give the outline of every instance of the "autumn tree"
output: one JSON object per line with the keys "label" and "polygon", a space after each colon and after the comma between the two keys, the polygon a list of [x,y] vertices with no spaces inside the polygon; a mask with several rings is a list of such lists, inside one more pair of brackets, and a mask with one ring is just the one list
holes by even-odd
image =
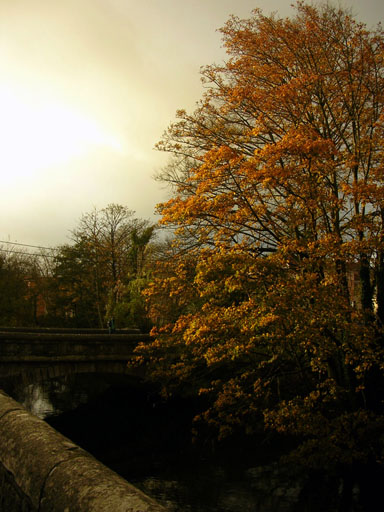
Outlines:
{"label": "autumn tree", "polygon": [[47,321],[54,326],[79,327],[94,327],[99,325],[99,312],[95,298],[94,281],[94,274],[91,270],[93,265],[88,256],[88,247],[81,243],[72,245],[68,244],[59,247],[53,265],[51,278],[49,281],[49,293],[50,299],[48,307],[48,316]]}
{"label": "autumn tree", "polygon": [[0,324],[6,326],[29,326],[38,324],[37,313],[37,306],[38,300],[42,298],[41,293],[41,283],[42,275],[40,266],[35,257],[11,246],[7,246],[7,249],[0,247]]}
{"label": "autumn tree", "polygon": [[114,316],[116,307],[123,299],[123,289],[137,274],[139,267],[144,265],[144,258],[145,249],[154,234],[154,230],[148,222],[134,217],[134,212],[121,205],[111,204],[100,210],[96,208],[82,216],[76,229],[72,231],[72,243],[61,247],[56,258],[53,285],[57,289],[56,302],[52,307],[56,310],[56,314],[81,327],[105,327],[108,318]]}
{"label": "autumn tree", "polygon": [[[197,391],[210,397],[210,408],[201,415],[225,435],[239,427],[250,433],[261,425],[299,438],[297,454],[312,467],[323,467],[331,463],[339,468],[375,460],[381,453],[377,433],[382,431],[384,284],[384,215],[383,174],[384,36],[380,27],[370,31],[345,10],[327,5],[317,7],[298,1],[295,16],[283,19],[257,10],[245,21],[232,16],[221,31],[229,59],[222,65],[211,65],[201,71],[206,93],[194,112],[178,111],[178,121],[171,125],[157,147],[172,154],[174,163],[159,176],[173,188],[173,198],[159,206],[163,224],[175,228],[184,259],[186,251],[195,262],[187,292],[200,300],[198,310],[179,310],[179,316],[155,331],[156,339],[152,347],[141,346],[140,356],[150,357],[153,371],[162,373],[164,382],[196,382]],[[180,287],[185,270],[182,259],[173,263],[174,275],[165,277],[161,270],[148,291],[149,303],[157,304],[159,289],[169,304],[182,294]]]}
{"label": "autumn tree", "polygon": [[113,316],[120,325],[123,324],[138,328],[143,332],[149,332],[153,325],[147,313],[147,307],[143,295],[143,291],[149,283],[156,257],[156,247],[154,242],[155,236],[155,226],[143,224],[141,227],[137,226],[133,228],[130,234],[130,247],[127,260],[128,264],[128,272],[124,281],[121,281],[117,287],[118,300],[113,303],[108,303],[111,310],[108,316]]}

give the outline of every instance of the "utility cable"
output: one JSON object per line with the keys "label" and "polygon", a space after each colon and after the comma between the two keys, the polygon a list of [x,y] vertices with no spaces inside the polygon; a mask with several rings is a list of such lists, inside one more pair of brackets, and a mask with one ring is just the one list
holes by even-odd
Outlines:
{"label": "utility cable", "polygon": [[35,253],[25,252],[7,249],[4,249],[0,247],[0,251],[3,252],[7,253],[20,254],[26,256],[35,256],[40,257],[55,258],[55,256],[53,255],[47,255],[40,253]]}
{"label": "utility cable", "polygon": [[28,247],[51,250],[54,249],[51,247],[40,246],[34,245],[21,243],[8,241],[0,240],[0,243],[3,243],[13,245]]}

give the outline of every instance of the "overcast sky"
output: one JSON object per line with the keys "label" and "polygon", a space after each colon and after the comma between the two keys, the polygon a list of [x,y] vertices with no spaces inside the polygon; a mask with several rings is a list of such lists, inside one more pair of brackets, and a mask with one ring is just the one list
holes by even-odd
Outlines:
{"label": "overcast sky", "polygon": [[[225,59],[218,30],[232,14],[247,18],[253,8],[260,7],[265,14],[275,11],[284,16],[292,13],[289,0],[0,0],[0,167],[2,191],[0,205],[0,240],[48,246],[67,242],[69,233],[83,213],[115,203],[124,205],[135,211],[139,218],[153,218],[155,205],[165,198],[165,191],[153,179],[154,173],[165,164],[167,157],[153,149],[179,108],[192,109],[201,96],[200,66]],[[352,8],[357,17],[371,26],[384,18],[384,0],[345,0],[341,5]]]}

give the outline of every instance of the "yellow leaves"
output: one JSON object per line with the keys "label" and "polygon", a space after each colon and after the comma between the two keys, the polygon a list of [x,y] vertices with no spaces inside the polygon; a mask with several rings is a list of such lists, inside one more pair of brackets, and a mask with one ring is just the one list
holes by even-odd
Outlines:
{"label": "yellow leaves", "polygon": [[186,116],[186,112],[185,109],[178,109],[176,112],[176,117],[179,118],[183,118]]}
{"label": "yellow leaves", "polygon": [[258,326],[261,328],[265,328],[281,320],[280,316],[273,313],[268,313],[270,314],[265,314],[258,322]]}
{"label": "yellow leaves", "polygon": [[241,161],[241,156],[239,153],[228,146],[222,145],[207,152],[204,157],[205,165],[200,168],[203,173],[207,169],[214,168],[221,163],[231,163],[232,165],[238,162],[239,157]]}
{"label": "yellow leaves", "polygon": [[209,398],[209,411],[200,415],[225,434],[236,428],[253,429],[263,416],[266,427],[301,437],[307,443],[304,450],[314,465],[334,454],[338,462],[360,459],[364,442],[355,432],[368,432],[371,419],[358,409],[371,370],[384,371],[384,354],[376,341],[383,335],[366,311],[360,311],[358,295],[361,263],[366,257],[369,285],[379,283],[383,256],[384,156],[382,141],[384,136],[383,97],[384,58],[377,49],[384,43],[381,34],[373,46],[370,34],[362,30],[341,10],[298,3],[296,19],[281,20],[256,13],[250,20],[230,20],[223,32],[231,59],[221,66],[211,66],[205,70],[206,94],[194,113],[178,112],[179,121],[168,130],[161,148],[181,156],[176,166],[163,178],[176,190],[172,199],[159,206],[163,224],[176,226],[178,250],[167,263],[161,265],[147,293],[151,314],[159,324],[152,347],[154,372],[173,384],[176,378]]}

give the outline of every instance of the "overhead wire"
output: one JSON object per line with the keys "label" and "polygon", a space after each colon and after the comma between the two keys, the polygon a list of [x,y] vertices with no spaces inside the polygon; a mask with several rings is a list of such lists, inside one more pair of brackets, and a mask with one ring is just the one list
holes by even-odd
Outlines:
{"label": "overhead wire", "polygon": [[[0,251],[7,253],[20,254],[20,255],[40,257],[54,258],[55,256],[51,254],[47,254],[34,252],[25,252],[12,249],[5,249],[0,246]],[[0,240],[0,244],[6,244],[14,246],[18,246],[44,250],[53,251],[55,248],[50,247],[28,244],[23,243]]]}
{"label": "overhead wire", "polygon": [[44,249],[51,250],[55,248],[42,246],[27,244],[17,242],[13,242],[9,241],[0,240],[0,243],[3,243],[13,245],[29,247],[41,249]]}
{"label": "overhead wire", "polygon": [[26,256],[32,256],[45,257],[52,258],[56,257],[54,255],[50,255],[39,253],[35,253],[19,251],[7,249],[4,249],[0,247],[0,251],[2,252],[9,253],[18,254]]}

